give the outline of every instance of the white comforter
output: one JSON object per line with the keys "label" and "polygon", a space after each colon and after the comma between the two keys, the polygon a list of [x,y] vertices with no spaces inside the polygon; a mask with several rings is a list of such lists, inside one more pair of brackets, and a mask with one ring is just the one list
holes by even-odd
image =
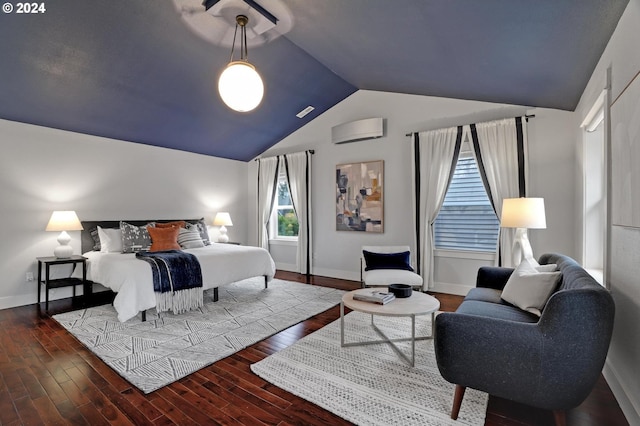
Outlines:
{"label": "white comforter", "polygon": [[[87,267],[87,279],[103,285],[117,293],[113,303],[118,315],[118,319],[122,322],[134,317],[141,311],[156,307],[156,301],[154,292],[150,265],[145,261],[136,258],[134,253],[125,254],[119,253],[102,253],[93,251],[83,254],[88,258]],[[275,274],[275,264],[268,251],[257,247],[226,244],[213,244],[202,248],[186,249],[184,251],[195,255],[200,262],[202,273],[204,289],[209,289],[248,278],[259,276],[266,276],[269,282]]]}

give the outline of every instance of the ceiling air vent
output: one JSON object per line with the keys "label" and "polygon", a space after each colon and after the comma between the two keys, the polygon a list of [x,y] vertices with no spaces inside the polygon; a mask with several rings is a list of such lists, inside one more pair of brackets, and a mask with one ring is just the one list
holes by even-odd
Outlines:
{"label": "ceiling air vent", "polygon": [[383,118],[370,118],[361,120],[345,123],[332,128],[332,141],[334,144],[338,144],[365,140],[382,137],[384,133],[383,128]]}

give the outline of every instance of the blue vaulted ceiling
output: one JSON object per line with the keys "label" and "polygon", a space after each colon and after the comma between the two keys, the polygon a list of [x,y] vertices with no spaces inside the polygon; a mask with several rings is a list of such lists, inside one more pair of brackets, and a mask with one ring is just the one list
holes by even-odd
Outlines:
{"label": "blue vaulted ceiling", "polygon": [[[217,76],[229,60],[229,47],[209,42],[192,31],[170,0],[49,0],[44,14],[0,13],[0,118],[77,132],[244,161],[248,161],[356,91],[366,89],[573,110],[620,17],[629,0],[544,0],[538,1],[478,0],[255,0],[267,9],[276,1],[289,11],[291,31],[262,45],[250,47],[249,56],[265,81],[265,99],[252,113],[235,113],[223,105],[216,91]],[[316,109],[302,120],[294,115],[310,104]]]}

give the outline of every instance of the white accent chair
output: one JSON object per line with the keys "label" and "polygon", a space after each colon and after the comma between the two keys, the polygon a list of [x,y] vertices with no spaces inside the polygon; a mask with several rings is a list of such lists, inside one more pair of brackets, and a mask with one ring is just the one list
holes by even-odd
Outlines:
{"label": "white accent chair", "polygon": [[414,272],[402,269],[383,269],[365,270],[366,264],[364,257],[364,251],[375,253],[387,254],[394,253],[410,252],[410,246],[362,246],[361,259],[361,283],[362,287],[374,287],[381,286],[386,287],[390,284],[405,284],[410,285],[415,289],[421,290],[423,285],[423,280],[421,276]]}

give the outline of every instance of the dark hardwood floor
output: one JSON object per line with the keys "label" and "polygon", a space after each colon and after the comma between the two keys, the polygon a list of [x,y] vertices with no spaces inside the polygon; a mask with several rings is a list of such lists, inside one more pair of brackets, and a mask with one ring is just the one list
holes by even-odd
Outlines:
{"label": "dark hardwood floor", "polygon": [[[99,425],[106,424],[129,425],[211,424],[274,425],[345,425],[350,423],[324,410],[274,386],[251,373],[250,365],[294,343],[302,337],[339,318],[339,308],[335,307],[243,350],[166,387],[147,395],[142,393],[108,367],[54,321],[49,315],[81,308],[78,300],[66,299],[52,302],[48,313],[43,312],[44,306],[32,305],[0,311],[0,425],[74,424]],[[605,380],[601,378],[595,389],[582,405],[567,414],[568,425],[628,425]],[[551,413],[490,396],[486,424],[498,426],[517,425],[553,425]],[[349,290],[359,286],[356,282],[320,277],[307,278],[303,275],[279,272],[277,278]],[[444,310],[454,310],[462,300],[457,296],[436,294]],[[92,304],[99,305],[111,302],[113,295],[109,293],[95,294]]]}

